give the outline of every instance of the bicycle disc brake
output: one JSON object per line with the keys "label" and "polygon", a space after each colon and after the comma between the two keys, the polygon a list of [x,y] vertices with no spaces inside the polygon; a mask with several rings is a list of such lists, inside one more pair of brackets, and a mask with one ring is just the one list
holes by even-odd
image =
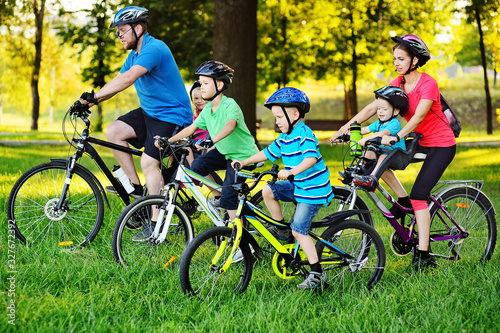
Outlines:
{"label": "bicycle disc brake", "polygon": [[[279,252],[275,252],[272,261],[272,266],[274,271],[276,275],[284,279],[290,279],[300,274],[300,270],[297,268],[293,268],[287,263],[283,257]],[[296,243],[292,244],[287,244],[283,245],[290,253],[295,250]],[[298,254],[300,258],[300,261],[307,260],[306,256],[302,249],[299,249]]]}

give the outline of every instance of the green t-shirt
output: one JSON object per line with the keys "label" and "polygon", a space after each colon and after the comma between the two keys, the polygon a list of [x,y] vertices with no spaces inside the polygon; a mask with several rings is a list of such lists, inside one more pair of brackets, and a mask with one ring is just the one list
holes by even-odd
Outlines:
{"label": "green t-shirt", "polygon": [[252,136],[245,123],[243,114],[240,108],[234,99],[223,96],[220,104],[216,111],[212,113],[212,102],[206,104],[202,111],[193,123],[199,128],[207,130],[212,138],[219,133],[229,120],[234,119],[237,123],[236,127],[232,133],[215,144],[218,151],[228,159],[232,160],[236,159],[241,160],[247,159],[257,153],[258,149]]}

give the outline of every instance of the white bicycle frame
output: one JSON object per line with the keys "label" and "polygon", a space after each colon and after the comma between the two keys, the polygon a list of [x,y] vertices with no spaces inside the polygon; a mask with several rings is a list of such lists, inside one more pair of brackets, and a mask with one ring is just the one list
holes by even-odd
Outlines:
{"label": "white bicycle frame", "polygon": [[168,196],[168,201],[166,209],[160,208],[157,223],[151,237],[156,240],[157,243],[162,243],[166,238],[170,223],[175,207],[175,200],[174,195],[168,195],[174,190],[173,185],[178,183],[184,186],[186,190],[190,193],[202,209],[216,226],[225,226],[221,210],[211,205],[208,201],[206,196],[200,191],[201,185],[205,185],[212,191],[216,190],[220,192],[223,188],[216,183],[207,179],[200,175],[179,164],[176,172],[175,183],[167,184],[164,189],[165,193],[164,195]]}

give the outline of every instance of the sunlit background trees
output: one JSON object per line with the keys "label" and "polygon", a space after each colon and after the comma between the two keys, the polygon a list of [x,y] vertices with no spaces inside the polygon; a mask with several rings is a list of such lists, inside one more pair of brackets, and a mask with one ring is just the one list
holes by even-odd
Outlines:
{"label": "sunlit background trees", "polygon": [[[495,87],[500,53],[500,35],[499,0],[472,0],[468,1],[438,0],[412,1],[405,0],[311,1],[287,0],[151,0],[137,0],[132,4],[147,7],[151,12],[148,30],[152,36],[163,40],[172,50],[187,86],[195,79],[194,70],[202,61],[215,58],[227,63],[235,69],[235,80],[228,94],[236,99],[244,111],[249,127],[254,131],[258,107],[270,91],[288,85],[294,85],[306,91],[316,103],[317,118],[334,119],[349,118],[364,106],[372,91],[390,80],[393,73],[390,36],[413,32],[422,37],[431,51],[432,59],[425,67],[426,71],[437,78],[443,90],[451,82],[458,66],[481,66],[484,85],[482,95],[454,102],[453,98],[448,98],[466,122],[467,104],[479,110],[483,125],[480,130],[489,134],[499,126],[494,111],[500,104],[490,88]],[[117,0],[74,1],[68,0],[0,0],[0,114],[17,113],[31,116],[31,130],[38,129],[39,116],[48,117],[53,122],[83,91],[98,90],[118,72],[126,56],[114,32],[107,29],[117,8],[130,5],[133,1]],[[138,105],[132,88],[100,106],[93,117],[94,130],[102,130],[106,114],[111,118]],[[332,95],[341,106],[335,107],[325,101]],[[491,73],[488,81],[487,70]]]}

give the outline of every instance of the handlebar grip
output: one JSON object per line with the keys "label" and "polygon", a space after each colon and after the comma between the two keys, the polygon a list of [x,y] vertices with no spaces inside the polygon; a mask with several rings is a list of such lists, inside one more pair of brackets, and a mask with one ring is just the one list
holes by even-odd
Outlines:
{"label": "handlebar grip", "polygon": [[234,165],[234,168],[236,172],[239,172],[241,169],[241,164],[238,162],[237,161]]}
{"label": "handlebar grip", "polygon": [[294,180],[295,175],[291,174],[293,175],[288,176],[287,179],[288,181],[293,182]]}

